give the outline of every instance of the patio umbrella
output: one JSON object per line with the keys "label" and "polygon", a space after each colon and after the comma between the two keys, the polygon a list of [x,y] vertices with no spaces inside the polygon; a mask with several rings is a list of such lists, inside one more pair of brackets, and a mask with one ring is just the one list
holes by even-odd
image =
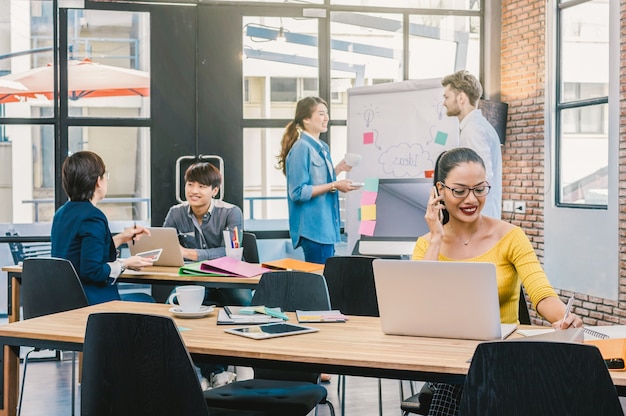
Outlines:
{"label": "patio umbrella", "polygon": [[[84,98],[139,95],[140,96],[149,96],[150,90],[150,74],[147,72],[95,63],[88,59],[80,61],[68,61],[68,92],[70,101]],[[20,101],[26,98],[42,96],[52,100],[53,90],[53,65],[48,65],[21,72],[0,77],[0,103]],[[2,83],[7,81],[22,85],[26,89],[21,91],[5,91]]]}
{"label": "patio umbrella", "polygon": [[[24,94],[28,92],[28,88],[19,82],[1,79],[0,76],[0,102],[19,101],[19,97],[19,96]],[[12,99],[15,94],[18,98]]]}

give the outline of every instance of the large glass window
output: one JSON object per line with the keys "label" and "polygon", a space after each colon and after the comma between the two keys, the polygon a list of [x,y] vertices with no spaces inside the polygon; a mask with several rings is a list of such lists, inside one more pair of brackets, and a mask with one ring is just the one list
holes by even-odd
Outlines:
{"label": "large glass window", "polygon": [[319,95],[318,88],[318,19],[271,17],[243,17],[243,65],[244,87],[244,118],[283,119],[292,118],[295,110],[295,103],[301,98],[311,95]]}
{"label": "large glass window", "polygon": [[148,41],[149,29],[149,17],[147,13],[106,11],[100,10],[68,10],[68,97],[71,106],[81,108],[73,115],[81,117],[149,117],[149,105],[150,85]]}
{"label": "large glass window", "polygon": [[440,78],[464,68],[479,77],[480,66],[480,17],[446,15],[416,15],[410,17],[409,38],[409,79],[419,79]]}
{"label": "large glass window", "polygon": [[558,80],[556,118],[557,155],[556,159],[557,205],[577,207],[606,207],[608,199],[608,95],[609,60],[608,52],[609,40],[609,4],[607,0],[569,1],[561,0],[558,11],[557,72]]}
{"label": "large glass window", "polygon": [[402,15],[396,14],[385,14],[334,12],[331,15],[331,49],[330,53],[331,71],[331,116],[334,120],[347,119],[347,88],[399,81],[403,80],[403,32]]}
{"label": "large glass window", "polygon": [[[347,147],[348,92],[350,88],[397,82],[409,79],[424,79],[442,77],[457,70],[466,69],[479,76],[481,53],[481,2],[477,0],[390,0],[384,3],[366,0],[331,0],[330,5],[320,18],[248,16],[242,18],[243,40],[242,66],[243,70],[244,178],[245,219],[287,219],[285,177],[275,167],[282,134],[286,124],[293,118],[296,102],[306,96],[319,95],[329,103],[330,127],[327,136],[335,164],[344,157]],[[329,28],[328,36],[317,32]],[[443,9],[456,12],[436,14]]]}
{"label": "large glass window", "polygon": [[[2,27],[0,31],[0,118],[10,120],[0,126],[0,198],[4,202],[0,208],[0,232],[12,229],[23,235],[48,235],[55,208],[55,174],[59,169],[55,162],[65,156],[56,154],[57,149],[67,146],[69,154],[81,150],[92,150],[102,156],[111,174],[109,192],[101,207],[112,221],[149,220],[150,216],[150,139],[149,127],[121,127],[120,119],[142,119],[148,126],[150,85],[149,64],[149,13],[94,10],[67,10],[67,26],[59,25],[60,37],[67,38],[67,62],[68,107],[66,115],[58,113],[58,101],[55,97],[54,58],[55,37],[53,24],[64,10],[53,10],[51,1],[8,1],[0,12]],[[70,126],[59,135],[59,126]],[[83,120],[88,120],[83,127],[76,124]],[[59,143],[65,135],[68,143]]]}

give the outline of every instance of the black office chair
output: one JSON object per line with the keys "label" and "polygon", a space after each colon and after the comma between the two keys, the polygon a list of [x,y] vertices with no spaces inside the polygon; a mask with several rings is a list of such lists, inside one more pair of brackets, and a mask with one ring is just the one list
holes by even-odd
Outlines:
{"label": "black office chair", "polygon": [[167,415],[208,416],[209,412],[193,364],[175,324],[171,317],[126,313],[98,313],[89,315],[85,336],[83,352],[83,367],[81,393],[81,416],[138,416]]}
{"label": "black office chair", "polygon": [[[427,415],[433,398],[433,391],[429,388],[427,383],[424,383],[420,391],[407,398],[402,400],[401,405],[401,409],[403,412],[403,416],[407,416],[411,414]],[[521,325],[530,325],[532,324],[528,307],[528,303],[526,301],[523,285],[520,285],[520,291],[519,306],[518,319]]]}
{"label": "black office chair", "polygon": [[[254,368],[255,379],[234,382],[221,387],[204,392],[206,401],[210,409],[235,409],[239,411],[250,410],[263,411],[266,416],[305,416],[319,404],[327,404],[332,416],[334,415],[334,408],[327,398],[327,390],[318,383],[320,373]],[[326,282],[322,275],[295,271],[275,271],[262,275],[252,301],[252,305],[264,305],[270,307],[281,307],[284,311],[307,310],[330,310],[330,304]]]}
{"label": "black office chair", "polygon": [[[327,282],[332,309],[336,309],[348,315],[379,317],[379,312],[372,263],[375,257],[359,256],[336,256],[327,259],[323,272]],[[346,381],[345,376],[340,375],[337,387],[341,402],[341,414],[345,415],[345,387]],[[378,379],[379,413],[382,416],[382,388],[381,379]]]}
{"label": "black office chair", "polygon": [[[47,257],[49,258],[29,258],[24,260],[23,266],[21,288],[23,315],[24,319],[28,319],[88,306],[88,302],[79,278],[71,262],[64,259]],[[21,412],[21,408],[27,367],[30,354],[39,349],[32,349],[26,355],[24,359],[22,383],[17,411],[18,416]],[[75,402],[75,356],[73,352],[72,365],[72,415],[74,414]]]}
{"label": "black office chair", "polygon": [[623,415],[621,404],[611,377],[599,350],[594,346],[574,343],[513,341],[499,341],[479,344],[474,354],[464,386],[460,402],[460,416],[507,415],[601,415],[606,416]]}
{"label": "black office chair", "polygon": [[243,260],[249,263],[260,263],[257,241],[256,236],[254,233],[244,231],[242,239],[243,255]]}

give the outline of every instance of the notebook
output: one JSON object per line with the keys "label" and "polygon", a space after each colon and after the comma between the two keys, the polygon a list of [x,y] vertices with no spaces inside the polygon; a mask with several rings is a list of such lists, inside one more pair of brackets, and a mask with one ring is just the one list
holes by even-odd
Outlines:
{"label": "notebook", "polygon": [[[604,326],[586,326],[582,328],[584,335],[584,341],[620,338],[626,338],[626,325],[608,325]],[[555,332],[554,328],[548,327],[544,328],[536,328],[517,330],[518,334],[528,337],[533,337],[545,334],[549,334]]]}
{"label": "notebook", "polygon": [[136,255],[140,253],[160,249],[162,250],[157,260],[153,264],[156,266],[166,266],[179,267],[184,265],[184,260],[181,253],[177,230],[175,228],[163,227],[154,227],[149,229],[151,235],[144,235],[133,244],[129,242],[128,245],[131,255]]}
{"label": "notebook", "polygon": [[501,324],[497,289],[496,270],[493,263],[422,261],[374,259],[373,268],[382,330],[385,334],[427,337],[486,340],[504,339],[517,328],[515,324]]}

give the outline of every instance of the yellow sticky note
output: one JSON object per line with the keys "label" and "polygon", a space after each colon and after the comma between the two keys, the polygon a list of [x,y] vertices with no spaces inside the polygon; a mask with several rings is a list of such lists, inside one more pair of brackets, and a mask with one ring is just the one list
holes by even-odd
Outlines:
{"label": "yellow sticky note", "polygon": [[376,205],[365,205],[361,207],[361,220],[376,220]]}

